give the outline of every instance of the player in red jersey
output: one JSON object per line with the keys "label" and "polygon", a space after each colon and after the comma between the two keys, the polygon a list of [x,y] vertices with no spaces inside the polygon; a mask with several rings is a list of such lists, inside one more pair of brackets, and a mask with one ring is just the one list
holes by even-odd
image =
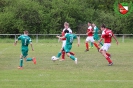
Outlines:
{"label": "player in red jersey", "polygon": [[[62,43],[61,52],[59,54],[63,53],[62,54],[62,59],[59,61],[65,60],[65,51],[63,49],[64,45],[65,47],[66,42],[66,38],[64,38],[62,39]],[[69,23],[65,22],[64,24],[64,28],[62,32],[62,37],[66,35],[65,34],[64,31],[67,30],[70,32],[68,33],[72,33],[72,31],[69,26]],[[74,53],[70,52],[70,54],[74,55]]]}
{"label": "player in red jersey", "polygon": [[113,65],[113,63],[111,59],[111,55],[108,53],[107,52],[111,45],[112,40],[112,36],[116,41],[116,42],[118,46],[118,42],[112,31],[113,30],[111,30],[107,28],[106,27],[104,24],[101,26],[102,33],[100,41],[99,39],[99,44],[97,45],[100,45],[100,43],[104,38],[104,45],[100,48],[99,52],[104,56],[109,63],[109,66]]}
{"label": "player in red jersey", "polygon": [[89,46],[88,42],[92,42],[95,46],[98,50],[99,49],[98,45],[93,41],[95,41],[93,37],[93,30],[91,22],[88,22],[88,27],[86,35],[87,34],[86,42],[85,40],[86,48],[85,52],[89,51]]}

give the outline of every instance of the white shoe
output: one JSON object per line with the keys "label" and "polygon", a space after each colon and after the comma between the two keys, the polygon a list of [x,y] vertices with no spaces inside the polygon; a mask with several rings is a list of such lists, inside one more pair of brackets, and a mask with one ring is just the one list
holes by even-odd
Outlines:
{"label": "white shoe", "polygon": [[75,58],[75,64],[77,64],[77,58]]}

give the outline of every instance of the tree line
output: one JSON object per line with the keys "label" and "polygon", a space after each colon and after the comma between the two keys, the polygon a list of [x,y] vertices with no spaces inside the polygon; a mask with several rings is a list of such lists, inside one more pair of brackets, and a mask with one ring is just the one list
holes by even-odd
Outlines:
{"label": "tree line", "polygon": [[[133,33],[133,23],[132,25],[133,19],[133,11],[126,17],[122,17],[117,14],[114,10],[114,4],[117,0],[0,0],[0,34],[13,34],[22,33],[24,29],[30,31],[30,33],[35,34],[52,34],[61,33],[61,31],[64,27],[63,26],[64,22],[69,22],[70,26],[74,33],[85,33],[87,28],[87,22],[91,22],[95,23],[99,28],[102,23],[106,24],[107,27],[111,28],[114,32],[115,33],[119,34],[124,33]],[[118,2],[126,2],[133,1],[133,0],[118,0]]]}

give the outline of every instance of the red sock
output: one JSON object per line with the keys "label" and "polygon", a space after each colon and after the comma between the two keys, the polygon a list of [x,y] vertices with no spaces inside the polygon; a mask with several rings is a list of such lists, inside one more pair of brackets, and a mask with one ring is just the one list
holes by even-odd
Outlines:
{"label": "red sock", "polygon": [[62,59],[65,59],[65,51],[62,51]]}
{"label": "red sock", "polygon": [[89,50],[88,46],[89,47],[88,43],[87,42],[86,45],[86,50]]}
{"label": "red sock", "polygon": [[110,63],[112,63],[111,59],[109,57],[107,58],[105,59]]}
{"label": "red sock", "polygon": [[69,52],[70,54],[74,56],[75,54],[73,52]]}
{"label": "red sock", "polygon": [[106,54],[109,58],[111,55],[110,54],[106,52]]}
{"label": "red sock", "polygon": [[98,50],[99,48],[99,47],[95,42],[93,43]]}

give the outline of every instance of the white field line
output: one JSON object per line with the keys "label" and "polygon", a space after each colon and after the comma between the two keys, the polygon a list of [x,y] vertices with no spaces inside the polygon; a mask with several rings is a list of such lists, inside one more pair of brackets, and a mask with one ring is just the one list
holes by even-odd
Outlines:
{"label": "white field line", "polygon": [[[76,82],[80,82],[78,81],[83,82],[133,82],[133,80],[50,80],[52,83],[52,81],[55,82],[53,81],[60,82],[66,81],[73,82],[71,81]],[[0,82],[5,82],[14,81],[18,81],[23,82],[21,81],[34,82],[45,81],[49,81],[47,80],[15,80],[3,79],[4,80],[0,80]]]}
{"label": "white field line", "polygon": [[0,50],[0,54],[1,54],[7,50],[10,49],[8,48],[10,47],[6,48],[1,51]]}

